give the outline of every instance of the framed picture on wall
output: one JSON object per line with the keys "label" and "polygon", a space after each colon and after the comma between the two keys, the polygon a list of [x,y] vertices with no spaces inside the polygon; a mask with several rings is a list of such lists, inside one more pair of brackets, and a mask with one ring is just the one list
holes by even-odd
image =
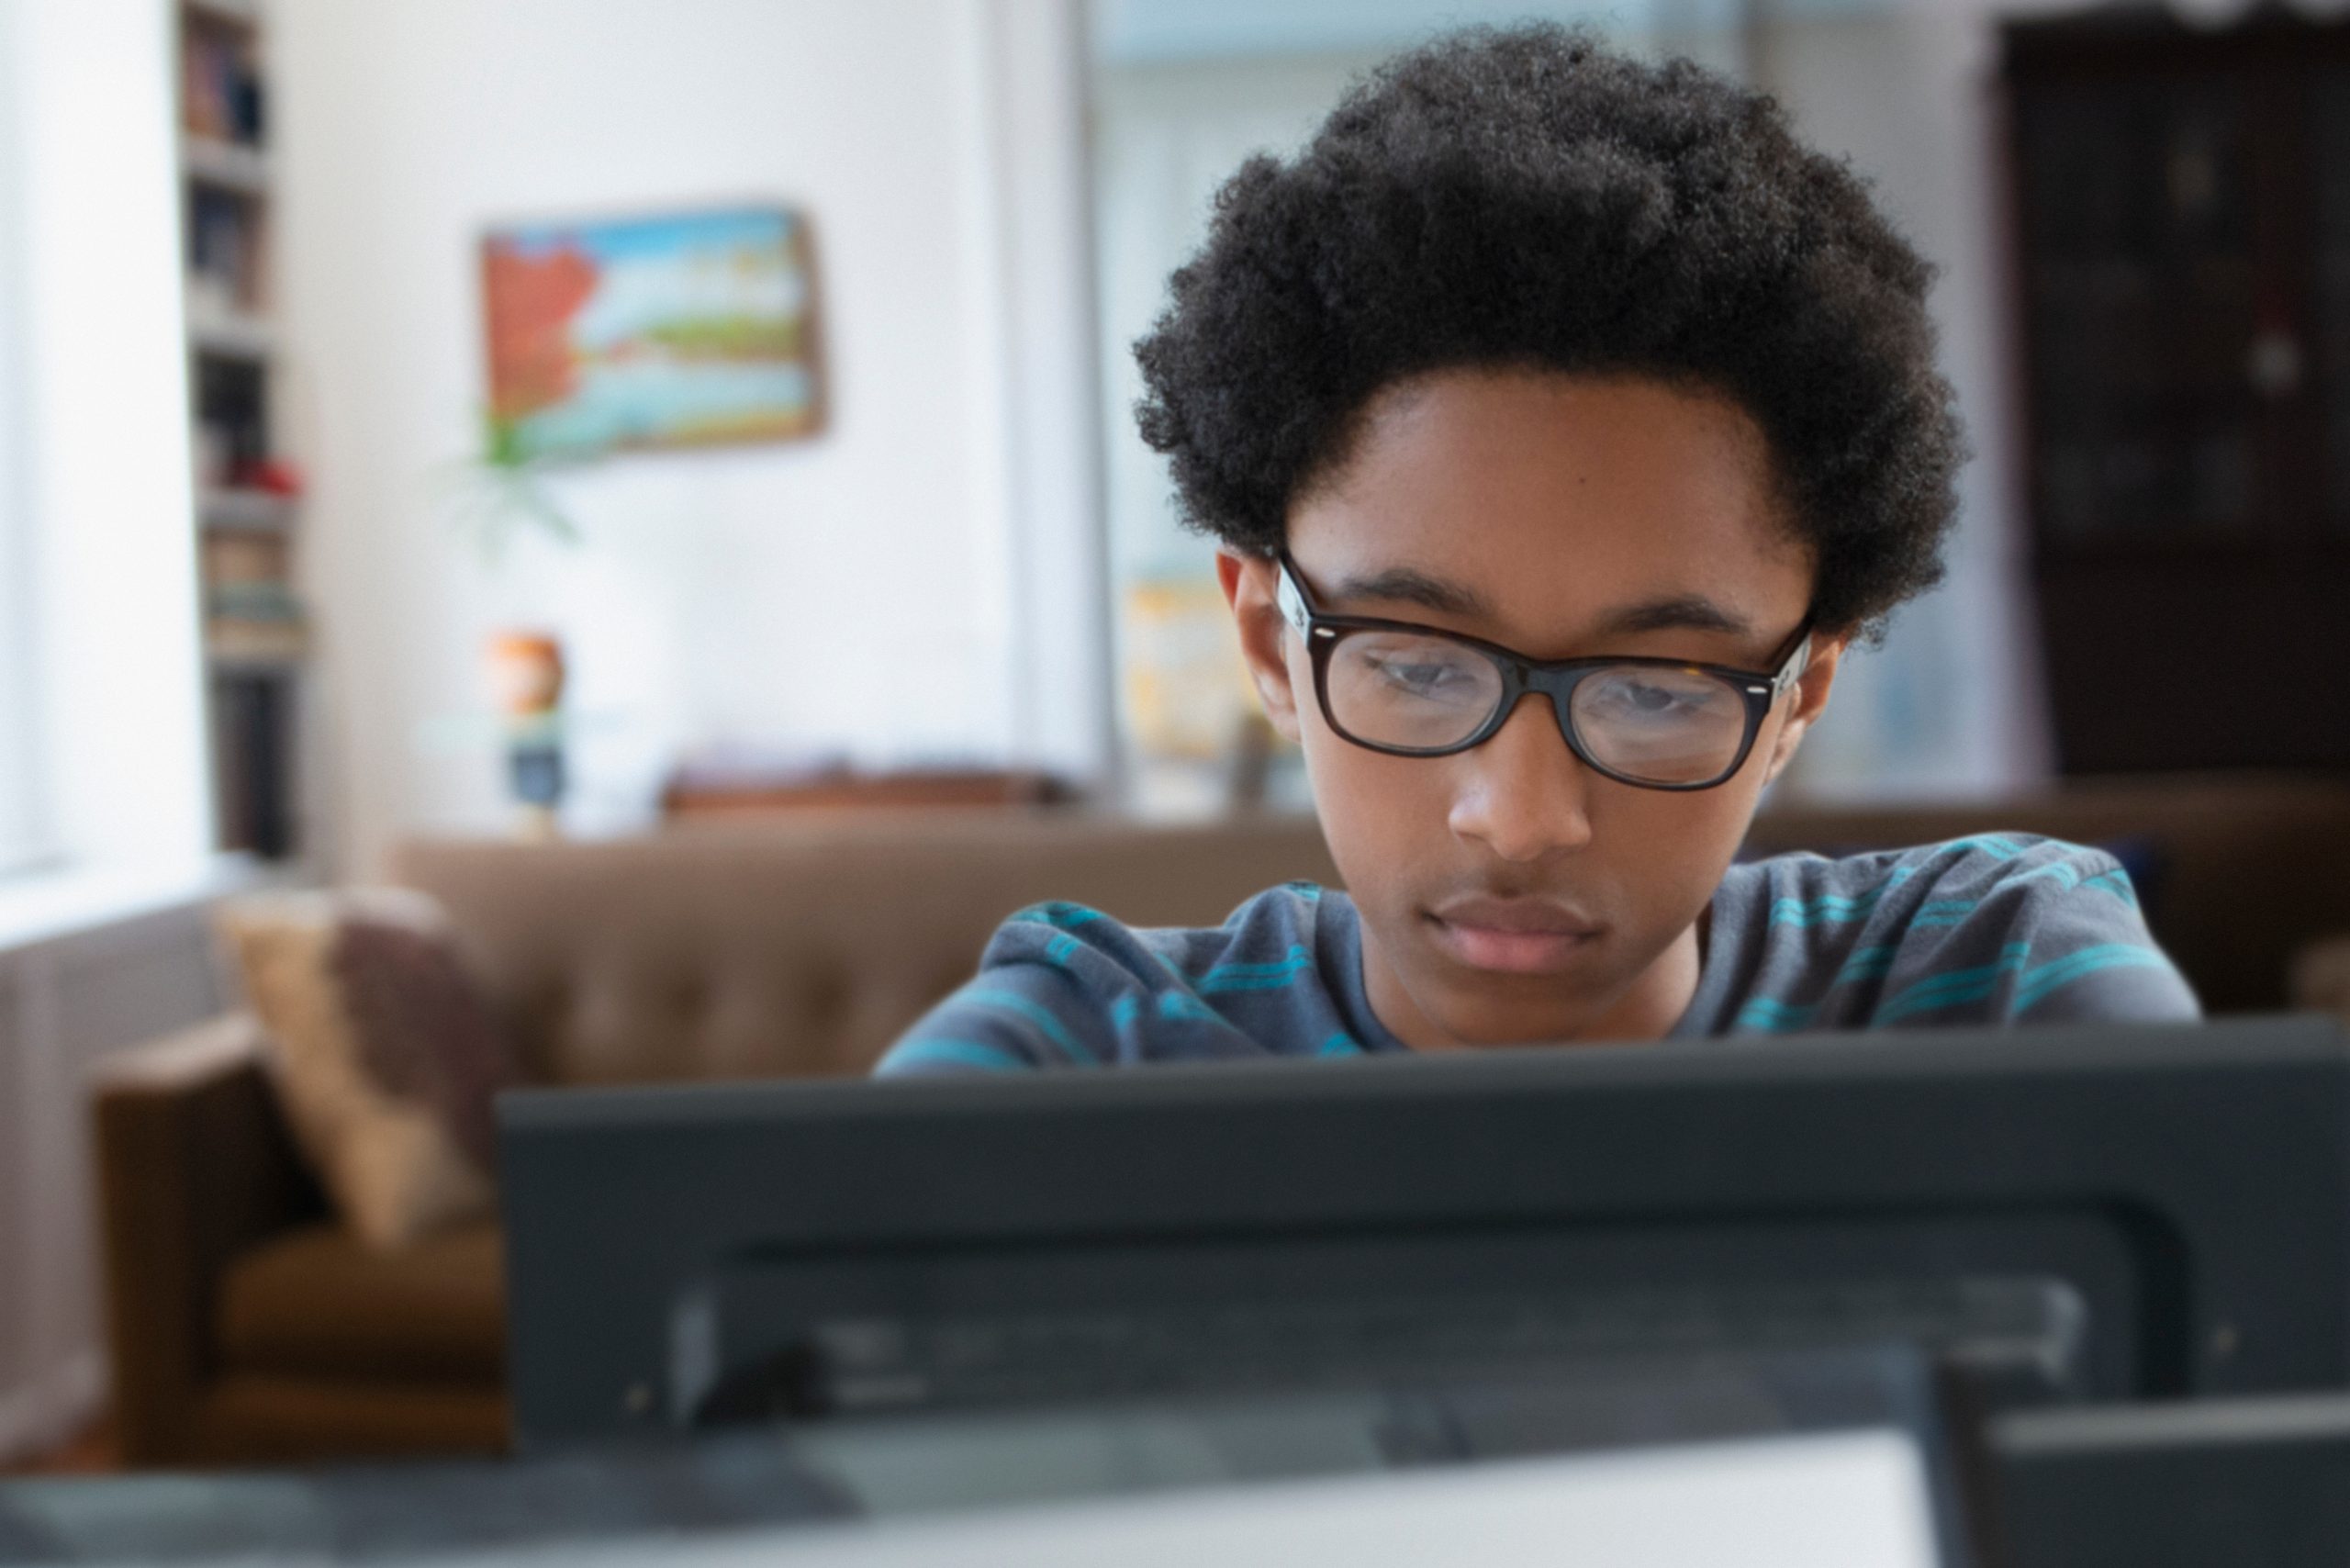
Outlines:
{"label": "framed picture on wall", "polygon": [[588,456],[622,449],[658,449],[801,439],[821,429],[823,409],[809,231],[804,215],[786,207],[755,207],[625,219],[505,227],[485,235],[481,254],[493,441],[517,459]]}

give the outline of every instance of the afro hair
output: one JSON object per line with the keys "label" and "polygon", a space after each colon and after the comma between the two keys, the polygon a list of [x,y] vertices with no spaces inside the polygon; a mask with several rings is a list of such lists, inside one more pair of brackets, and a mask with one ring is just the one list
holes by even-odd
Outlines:
{"label": "afro hair", "polygon": [[1651,377],[1730,398],[1765,434],[1786,527],[1808,545],[1817,566],[1812,614],[1826,630],[1874,635],[1892,608],[1936,583],[1966,445],[1924,302],[1933,272],[1876,209],[1858,175],[1796,141],[1777,104],[1681,60],[1652,66],[1608,50],[1584,31],[1533,26],[1457,32],[1393,60],[1352,89],[1293,160],[1253,156],[1221,187],[1203,249],[1172,276],[1170,305],[1136,350],[1147,389],[1136,410],[1144,440],[1169,458],[1187,523],[1259,557],[1281,545],[1291,505],[1344,460],[1362,415],[1382,390],[1428,372],[1478,366]]}

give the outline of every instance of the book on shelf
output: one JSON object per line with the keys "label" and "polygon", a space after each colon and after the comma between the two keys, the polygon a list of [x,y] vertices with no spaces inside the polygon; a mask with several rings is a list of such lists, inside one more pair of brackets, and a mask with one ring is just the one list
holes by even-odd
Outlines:
{"label": "book on shelf", "polygon": [[282,582],[258,581],[217,585],[207,589],[206,603],[207,618],[215,622],[263,624],[301,623],[303,617],[300,605],[289,586]]}
{"label": "book on shelf", "polygon": [[200,490],[197,500],[198,516],[204,526],[210,530],[277,531],[286,529],[292,521],[296,504],[293,496],[246,485],[208,485]]}
{"label": "book on shelf", "polygon": [[264,133],[264,94],[250,34],[240,27],[213,25],[207,14],[191,13],[182,37],[182,109],[184,129],[191,135],[248,145],[259,145]]}
{"label": "book on shelf", "polygon": [[218,140],[213,137],[188,133],[182,136],[181,164],[194,189],[250,201],[266,195],[269,185],[269,161],[266,153],[258,146]]}
{"label": "book on shelf", "polygon": [[304,618],[301,606],[289,580],[290,553],[285,534],[238,531],[207,532],[202,540],[200,558],[206,618],[215,630],[210,642],[221,643],[220,628],[238,628],[227,633],[228,640],[278,652],[288,632],[298,636]]}
{"label": "book on shelf", "polygon": [[[281,465],[271,464],[266,369],[256,364],[206,356],[196,364],[195,420],[192,435],[198,484],[209,487],[257,485],[264,473]],[[191,300],[191,331],[197,331],[195,301]]]}
{"label": "book on shelf", "polygon": [[266,359],[275,349],[275,332],[272,322],[241,306],[220,299],[218,289],[202,284],[186,293],[185,318],[188,335],[195,347],[205,353],[236,361],[255,362]]}
{"label": "book on shelf", "polygon": [[207,535],[202,542],[200,559],[203,578],[208,588],[259,583],[285,584],[291,558],[287,542],[281,534],[230,532]]}
{"label": "book on shelf", "polygon": [[187,217],[187,295],[189,320],[196,323],[240,319],[261,303],[261,248],[258,213],[249,198],[199,185],[189,193]]}
{"label": "book on shelf", "polygon": [[211,709],[218,834],[222,848],[251,851],[268,858],[285,858],[297,851],[292,734],[296,685],[279,673],[229,672],[214,676]]}
{"label": "book on shelf", "polygon": [[302,659],[308,651],[308,624],[297,613],[290,616],[254,619],[240,615],[207,615],[205,643],[207,656],[219,664],[289,664]]}

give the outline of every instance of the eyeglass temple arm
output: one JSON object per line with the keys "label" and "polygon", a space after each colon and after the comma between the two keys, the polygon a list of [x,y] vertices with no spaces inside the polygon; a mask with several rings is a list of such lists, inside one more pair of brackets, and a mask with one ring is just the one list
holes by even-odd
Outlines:
{"label": "eyeglass temple arm", "polygon": [[1808,668],[1813,646],[1813,635],[1807,622],[1801,632],[1797,644],[1789,654],[1779,674],[1773,683],[1773,698],[1774,701],[1796,685]]}
{"label": "eyeglass temple arm", "polygon": [[1311,626],[1311,614],[1304,601],[1302,590],[1289,569],[1286,561],[1276,558],[1276,602],[1282,616],[1297,632],[1302,638],[1308,636]]}

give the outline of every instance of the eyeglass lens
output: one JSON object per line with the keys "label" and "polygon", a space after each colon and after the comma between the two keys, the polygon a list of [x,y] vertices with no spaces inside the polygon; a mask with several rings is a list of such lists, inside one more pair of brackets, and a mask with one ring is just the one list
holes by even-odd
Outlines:
{"label": "eyeglass lens", "polygon": [[[1729,772],[1744,741],[1747,721],[1744,700],[1726,682],[1707,675],[1659,666],[1627,665],[1595,669],[1575,687],[1568,714],[1576,736],[1595,761],[1613,773],[1644,783],[1683,785],[1710,782]],[[1505,690],[1502,670],[1485,655],[1447,640],[1397,633],[1365,631],[1345,634],[1330,652],[1326,688],[1337,727],[1364,744],[1410,750],[1436,750],[1460,745],[1490,721]]]}

